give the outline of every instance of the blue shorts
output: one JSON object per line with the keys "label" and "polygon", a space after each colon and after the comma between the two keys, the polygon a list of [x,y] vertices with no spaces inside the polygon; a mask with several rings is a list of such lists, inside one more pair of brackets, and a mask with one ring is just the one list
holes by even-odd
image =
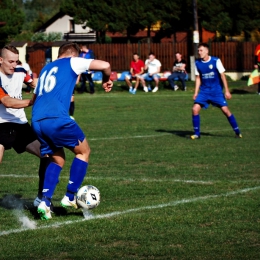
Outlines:
{"label": "blue shorts", "polygon": [[202,108],[207,109],[211,103],[213,106],[220,107],[228,106],[227,102],[223,93],[216,94],[212,94],[201,92],[200,91],[197,97],[194,102],[194,104],[200,104]]}
{"label": "blue shorts", "polygon": [[146,73],[142,75],[142,78],[145,80],[150,81],[155,79],[155,78],[159,79],[161,77],[157,74],[153,74],[151,77],[148,73]]}
{"label": "blue shorts", "polygon": [[64,118],[49,118],[37,121],[32,123],[33,130],[35,131],[41,144],[41,155],[43,156],[47,154],[53,154],[58,150],[64,147],[69,148],[73,148],[79,144],[79,140],[81,142],[85,139],[85,135],[76,122],[69,117]]}

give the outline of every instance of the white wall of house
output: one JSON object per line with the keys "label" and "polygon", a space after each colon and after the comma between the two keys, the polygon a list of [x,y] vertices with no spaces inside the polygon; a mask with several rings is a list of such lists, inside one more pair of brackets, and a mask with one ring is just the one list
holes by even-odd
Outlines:
{"label": "white wall of house", "polygon": [[[45,32],[47,33],[52,32],[56,32],[67,33],[72,32],[72,24],[73,18],[68,15],[64,15],[64,16],[58,19],[54,22],[48,27],[46,28]],[[87,26],[84,30],[82,27],[82,25],[76,24],[74,26],[74,33],[87,33],[92,30],[88,27]]]}

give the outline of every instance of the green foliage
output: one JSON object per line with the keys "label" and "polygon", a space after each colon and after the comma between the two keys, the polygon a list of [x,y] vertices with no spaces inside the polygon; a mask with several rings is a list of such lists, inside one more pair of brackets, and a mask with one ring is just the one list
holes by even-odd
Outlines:
{"label": "green foliage", "polygon": [[49,42],[58,41],[62,40],[62,33],[60,32],[52,32],[48,33],[36,33],[31,37],[31,41],[36,42]]}
{"label": "green foliage", "polygon": [[9,0],[1,0],[0,3],[0,20],[7,23],[4,25],[6,26],[0,27],[0,46],[2,46],[8,42],[12,41],[15,36],[21,32],[23,21],[24,23],[24,17],[25,19],[23,12],[18,8],[16,4]]}
{"label": "green foliage", "polygon": [[208,30],[213,31],[217,31],[223,36],[234,36],[242,33],[243,31],[248,39],[250,33],[256,28],[259,28],[260,20],[260,8],[259,1],[255,0],[242,1],[240,0],[216,0],[212,6],[212,1],[208,0],[202,0],[198,2],[200,22],[203,27]]}

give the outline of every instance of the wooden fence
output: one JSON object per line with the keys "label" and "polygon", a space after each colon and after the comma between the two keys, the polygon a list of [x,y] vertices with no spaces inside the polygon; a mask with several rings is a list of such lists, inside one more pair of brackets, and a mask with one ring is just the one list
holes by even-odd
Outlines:
{"label": "wooden fence", "polygon": [[[89,48],[93,50],[96,59],[101,59],[110,62],[113,71],[121,72],[129,69],[130,62],[132,58],[133,53],[137,52],[142,60],[146,59],[150,51],[154,52],[156,56],[162,63],[162,71],[171,69],[175,57],[175,53],[178,51],[183,54],[183,58],[187,61],[187,69],[190,73],[190,56],[193,55],[193,47],[192,43],[151,43],[150,45],[146,43],[134,44],[90,44]],[[250,71],[253,69],[254,59],[254,51],[257,43],[247,42],[215,42],[210,44],[210,55],[219,57],[222,61],[226,70],[230,72],[233,71],[241,72],[246,71]],[[37,50],[30,49],[30,59],[29,63],[33,71],[39,74],[41,68],[45,63],[44,57],[43,53],[39,51],[39,43]],[[37,55],[33,55],[33,51],[37,51]],[[50,42],[45,46],[50,48]]]}

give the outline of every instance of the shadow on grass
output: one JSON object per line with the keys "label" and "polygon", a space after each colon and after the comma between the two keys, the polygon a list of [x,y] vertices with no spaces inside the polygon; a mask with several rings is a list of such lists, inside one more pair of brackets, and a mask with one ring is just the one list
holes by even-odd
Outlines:
{"label": "shadow on grass", "polygon": [[[175,135],[185,138],[191,138],[189,137],[195,133],[193,131],[189,131],[173,130],[169,130],[159,129],[154,131],[164,133],[169,133]],[[203,132],[201,132],[200,135],[203,136],[217,136],[221,137],[219,135]]]}
{"label": "shadow on grass", "polygon": [[231,94],[252,94],[252,91],[248,91],[243,89],[232,89]]}

